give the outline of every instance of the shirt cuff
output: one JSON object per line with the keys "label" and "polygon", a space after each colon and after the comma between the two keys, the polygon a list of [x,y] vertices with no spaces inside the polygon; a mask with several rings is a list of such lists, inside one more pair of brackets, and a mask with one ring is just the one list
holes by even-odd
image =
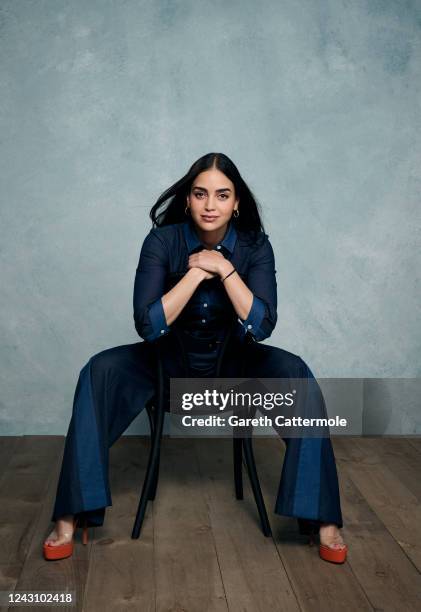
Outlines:
{"label": "shirt cuff", "polygon": [[148,341],[152,341],[161,336],[166,334],[171,330],[167,324],[161,298],[159,298],[149,305],[148,312],[153,332],[145,339]]}
{"label": "shirt cuff", "polygon": [[265,314],[265,304],[261,299],[254,295],[252,305],[249,313],[247,319],[243,320],[239,318],[237,319],[242,324],[244,331],[244,335],[248,332],[252,335],[254,340],[259,340],[260,338],[259,331],[261,323],[264,318]]}

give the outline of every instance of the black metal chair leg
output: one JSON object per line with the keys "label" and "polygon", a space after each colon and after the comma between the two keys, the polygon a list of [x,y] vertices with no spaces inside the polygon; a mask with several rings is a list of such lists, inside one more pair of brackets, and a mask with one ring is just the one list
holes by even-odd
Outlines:
{"label": "black metal chair leg", "polygon": [[262,494],[259,482],[253,454],[251,438],[248,437],[243,439],[243,444],[246,463],[251,485],[258,510],[260,518],[263,533],[267,537],[272,535],[271,529]]}
{"label": "black metal chair leg", "polygon": [[[146,404],[146,411],[148,415],[149,422],[149,426],[151,431],[150,439],[152,444],[153,437],[155,429],[155,422],[154,417],[155,413],[153,409],[151,404]],[[158,459],[158,463],[155,472],[154,478],[152,482],[151,488],[148,499],[151,501],[155,500],[157,485],[158,487],[159,465],[159,456]]]}
{"label": "black metal chair leg", "polygon": [[159,462],[161,440],[165,415],[164,404],[163,370],[162,361],[158,360],[158,392],[155,417],[153,425],[153,434],[147,469],[136,516],[132,532],[132,539],[137,539],[139,537],[145,514],[148,500],[153,492],[153,488],[156,484]]}
{"label": "black metal chair leg", "polygon": [[242,438],[233,438],[233,451],[234,475],[235,489],[236,499],[241,500],[243,499],[243,491],[242,468],[242,445],[243,441]]}
{"label": "black metal chair leg", "polygon": [[151,448],[149,455],[148,465],[145,478],[143,485],[132,533],[132,538],[136,539],[139,537],[143,522],[149,497],[152,491],[152,487],[156,477],[156,472],[159,460],[159,455],[161,448],[161,440],[164,421],[164,414],[162,410],[158,414],[156,425],[152,441]]}
{"label": "black metal chair leg", "polygon": [[159,452],[158,457],[156,463],[154,475],[151,486],[148,499],[151,501],[155,500],[156,494],[158,481],[159,477],[160,457],[160,454]]}
{"label": "black metal chair leg", "polygon": [[153,486],[156,475],[156,470],[158,465],[162,433],[164,418],[164,414],[162,410],[157,414],[157,420],[151,447],[145,479],[143,485],[135,521],[132,533],[132,539],[138,539],[143,522],[146,510],[147,503],[150,495],[152,484]]}
{"label": "black metal chair leg", "polygon": [[151,435],[150,438],[152,439],[154,431],[154,426],[155,428],[153,413],[152,406],[149,404],[147,404],[145,408],[147,413],[149,422]]}
{"label": "black metal chair leg", "polygon": [[[160,453],[159,453],[150,492],[148,498],[151,501],[155,500],[159,473]],[[146,408],[148,416],[150,427],[150,433],[151,431],[150,439],[152,443],[155,429],[154,415],[156,413],[152,410],[151,405],[147,405]]]}

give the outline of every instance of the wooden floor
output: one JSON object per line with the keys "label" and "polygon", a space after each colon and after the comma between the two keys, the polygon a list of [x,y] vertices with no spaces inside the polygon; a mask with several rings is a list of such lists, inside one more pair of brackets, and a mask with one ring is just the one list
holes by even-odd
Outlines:
{"label": "wooden floor", "polygon": [[237,501],[233,494],[232,463],[232,442],[227,439],[168,439],[163,440],[160,480],[156,500],[149,505],[140,540],[131,540],[131,532],[147,458],[148,440],[137,437],[121,437],[110,450],[110,472],[113,506],[107,508],[104,525],[90,532],[90,543],[83,547],[79,529],[73,558],[54,562],[44,561],[42,554],[42,543],[52,527],[50,521],[64,444],[64,437],[0,437],[0,590],[32,591],[75,590],[77,601],[74,610],[110,612],[116,610],[197,612],[214,611],[266,612],[306,610],[421,610],[421,438],[333,438],[339,475],[344,526],[342,533],[350,549],[347,564],[335,565],[319,560],[317,547],[309,547],[297,532],[296,520],[273,514],[284,451],[284,444],[276,438],[254,440],[256,461],[273,531],[273,538],[263,537],[246,475],[245,500]]}

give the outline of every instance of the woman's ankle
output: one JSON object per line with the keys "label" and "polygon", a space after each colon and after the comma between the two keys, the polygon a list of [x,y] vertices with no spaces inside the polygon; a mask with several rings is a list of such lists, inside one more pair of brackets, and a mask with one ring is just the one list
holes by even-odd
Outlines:
{"label": "woman's ankle", "polygon": [[56,522],[60,521],[71,522],[73,521],[74,515],[68,514],[70,515],[64,515],[60,517],[56,520]]}

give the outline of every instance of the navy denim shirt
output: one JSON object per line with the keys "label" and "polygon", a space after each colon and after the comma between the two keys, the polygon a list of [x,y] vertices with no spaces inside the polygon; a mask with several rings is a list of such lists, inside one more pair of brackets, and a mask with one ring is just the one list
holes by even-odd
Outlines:
{"label": "navy denim shirt", "polygon": [[201,282],[177,318],[171,325],[167,325],[161,298],[168,291],[188,272],[188,258],[191,253],[201,250],[205,247],[197,235],[193,221],[190,216],[187,221],[151,229],[143,243],[136,272],[133,299],[134,320],[136,329],[140,337],[149,343],[168,333],[174,324],[198,336],[202,331],[219,332],[235,318],[239,322],[236,335],[241,341],[248,332],[255,341],[262,341],[271,335],[277,320],[277,291],[276,274],[273,250],[267,234],[262,234],[259,245],[251,242],[248,233],[237,231],[230,220],[223,240],[213,248],[222,253],[235,267],[238,273],[253,294],[252,306],[246,319],[239,318],[219,276]]}

